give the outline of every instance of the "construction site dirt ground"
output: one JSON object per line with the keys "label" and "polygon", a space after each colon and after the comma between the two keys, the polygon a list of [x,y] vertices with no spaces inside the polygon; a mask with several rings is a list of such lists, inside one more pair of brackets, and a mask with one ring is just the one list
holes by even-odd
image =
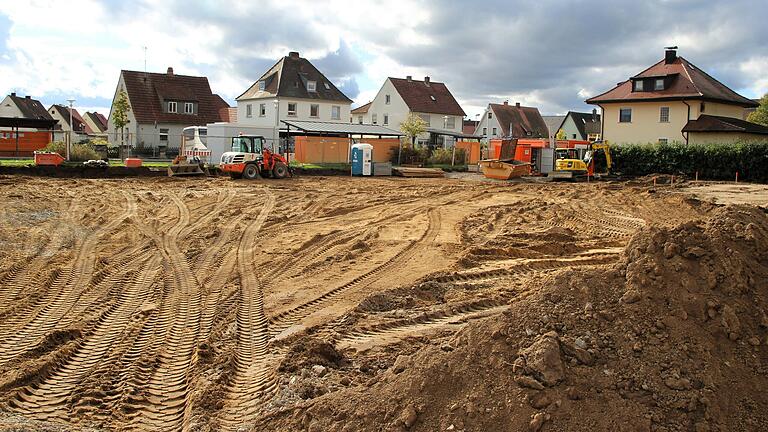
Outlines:
{"label": "construction site dirt ground", "polygon": [[651,179],[589,183],[513,183],[444,179],[305,177],[283,180],[178,179],[160,178],[96,180],[0,176],[0,430],[395,431],[567,431],[571,430],[692,431],[768,430],[768,281],[768,193],[764,186],[713,184],[652,184]]}

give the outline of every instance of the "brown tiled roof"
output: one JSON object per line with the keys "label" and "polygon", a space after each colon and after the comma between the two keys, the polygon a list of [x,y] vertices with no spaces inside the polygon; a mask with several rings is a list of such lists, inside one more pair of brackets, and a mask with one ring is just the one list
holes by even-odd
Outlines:
{"label": "brown tiled roof", "polygon": [[373,102],[369,102],[356,108],[351,110],[351,114],[363,114],[367,113],[369,109]]}
{"label": "brown tiled roof", "polygon": [[548,129],[538,109],[534,107],[529,107],[505,104],[489,104],[496,118],[498,123],[502,129],[502,136],[508,138],[548,138]]}
{"label": "brown tiled roof", "polygon": [[[348,102],[353,102],[327,78],[308,60],[299,56],[298,53],[292,53],[281,59],[255,82],[249,89],[235,99],[240,100],[273,97],[281,97]],[[316,91],[307,91],[307,81],[316,81]],[[265,80],[265,90],[259,90],[259,84],[261,80]]]}
{"label": "brown tiled roof", "polygon": [[478,124],[479,124],[479,121],[473,120],[463,120],[462,129],[462,133],[466,135],[472,135],[474,134]]}
{"label": "brown tiled roof", "polygon": [[465,113],[444,83],[430,81],[428,84],[424,81],[395,78],[389,78],[392,83],[411,111],[416,112],[450,115],[465,116]]}
{"label": "brown tiled roof", "polygon": [[107,127],[106,120],[103,115],[96,112],[86,112],[85,115],[100,129],[97,131],[93,131],[96,133],[102,133],[106,131]]}
{"label": "brown tiled roof", "polygon": [[682,130],[682,132],[727,132],[746,133],[768,135],[768,127],[758,124],[752,123],[742,119],[708,115],[700,115],[698,119],[694,120],[689,120]]}
{"label": "brown tiled roof", "polygon": [[[72,123],[75,125],[70,128],[74,131],[77,132],[94,133],[91,129],[85,122],[77,110],[78,109],[72,109]],[[57,111],[65,125],[69,125],[69,117],[70,119],[69,107],[63,105],[55,104],[50,107]]]}
{"label": "brown tiled roof", "polygon": [[15,103],[21,112],[24,118],[52,120],[51,116],[41,102],[28,96],[24,97],[18,97],[15,93],[11,93],[10,96],[11,100]]}
{"label": "brown tiled roof", "polygon": [[[222,121],[220,116],[221,98],[213,94],[207,78],[172,74],[173,73],[150,73],[122,70],[122,74],[132,111],[138,123],[167,123],[197,126]],[[163,101],[179,101],[178,111],[182,113],[168,113],[163,110]],[[198,106],[197,114],[183,114],[183,107],[183,102],[196,102]]]}
{"label": "brown tiled roof", "polygon": [[[703,99],[733,104],[748,107],[755,106],[755,102],[738,94],[682,57],[676,57],[668,65],[664,59],[629,80],[620,83],[612,89],[597,96],[587,99],[586,103],[595,104],[609,102],[647,101],[656,100]],[[640,78],[653,78],[665,77],[667,81],[665,90],[633,92],[633,79]]]}
{"label": "brown tiled roof", "polygon": [[582,137],[586,139],[590,133],[591,134],[600,133],[601,119],[599,114],[588,113],[569,111],[567,115],[572,117],[577,129]]}

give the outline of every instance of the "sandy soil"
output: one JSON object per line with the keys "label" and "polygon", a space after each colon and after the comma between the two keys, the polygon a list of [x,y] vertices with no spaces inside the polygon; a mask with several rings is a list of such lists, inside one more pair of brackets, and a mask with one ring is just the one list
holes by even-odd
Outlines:
{"label": "sandy soil", "polygon": [[[3,176],[0,180],[0,311],[0,408],[7,413],[0,428],[27,430],[62,427],[71,430],[237,430],[275,417],[284,421],[253,426],[258,430],[310,429],[311,422],[291,415],[305,412],[314,401],[355,390],[366,391],[401,357],[413,355],[429,346],[446,353],[454,349],[443,345],[465,327],[504,316],[513,301],[540,294],[542,283],[576,271],[604,272],[620,263],[632,235],[647,228],[666,229],[708,217],[715,205],[678,192],[641,184],[501,184],[448,179],[397,179],[305,178],[255,182],[208,179],[59,180]],[[696,195],[740,192],[696,189]],[[391,430],[383,424],[356,429]],[[421,423],[425,430],[436,430],[431,423]],[[473,355],[489,356],[482,348]]]}

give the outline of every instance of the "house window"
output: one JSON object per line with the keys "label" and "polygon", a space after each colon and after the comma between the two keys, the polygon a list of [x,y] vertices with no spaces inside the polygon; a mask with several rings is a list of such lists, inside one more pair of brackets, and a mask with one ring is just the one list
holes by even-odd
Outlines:
{"label": "house window", "polygon": [[359,116],[358,117],[358,122],[359,124],[363,124],[363,116],[361,115]]}
{"label": "house window", "polygon": [[484,136],[487,135],[487,129],[488,128],[484,127],[482,133]]}
{"label": "house window", "polygon": [[312,92],[316,92],[316,81],[307,81],[307,91]]}
{"label": "house window", "polygon": [[420,114],[419,117],[425,122],[427,127],[430,127],[431,125],[431,119],[430,115],[426,114]]}
{"label": "house window", "polygon": [[664,90],[664,79],[662,78],[660,79],[656,79],[654,83],[654,90]]}
{"label": "house window", "polygon": [[265,82],[264,80],[260,80],[258,83],[258,88],[260,91],[264,91],[265,89]]}
{"label": "house window", "polygon": [[493,127],[495,128],[492,128],[492,135],[495,136],[497,135],[497,128]]}
{"label": "house window", "polygon": [[177,113],[177,102],[173,101],[169,101],[168,104],[168,112],[171,113]]}
{"label": "house window", "polygon": [[632,114],[632,109],[630,108],[622,108],[620,109],[619,118],[619,122],[622,123],[627,123],[631,122]]}
{"label": "house window", "polygon": [[377,114],[373,113],[371,116],[372,125],[373,124],[377,124]]}
{"label": "house window", "polygon": [[333,120],[340,120],[340,106],[332,106],[332,110],[331,117]]}
{"label": "house window", "polygon": [[384,114],[383,117],[383,125],[388,125],[389,123],[389,118],[388,114]]}
{"label": "house window", "polygon": [[187,114],[194,114],[194,104],[189,102],[185,102],[184,109],[184,113]]}
{"label": "house window", "polygon": [[572,134],[572,139],[575,140],[576,138],[576,134]]}
{"label": "house window", "polygon": [[430,95],[430,97],[432,101],[436,101],[436,99],[434,95]]}
{"label": "house window", "polygon": [[251,104],[247,104],[246,107],[246,117],[251,118],[252,116],[252,106]]}
{"label": "house window", "polygon": [[326,90],[330,90],[330,86],[328,82],[326,82],[325,81],[324,86]]}
{"label": "house window", "polygon": [[490,119],[492,119],[492,112],[489,111],[488,114],[487,118]]}
{"label": "house window", "polygon": [[169,133],[169,129],[159,129],[159,139],[161,143],[166,143],[166,145],[167,145]]}
{"label": "house window", "polygon": [[635,81],[634,82],[634,91],[643,91],[644,89],[644,85],[642,80],[637,80]]}
{"label": "house window", "polygon": [[317,104],[311,104],[310,107],[310,117],[319,117],[319,105]]}
{"label": "house window", "polygon": [[385,96],[385,104],[389,105],[391,101],[391,98],[389,94],[388,94],[386,95]]}
{"label": "house window", "polygon": [[446,122],[446,125],[447,129],[454,129],[455,127],[455,117],[449,116]]}
{"label": "house window", "polygon": [[659,144],[668,144],[668,138],[662,137],[663,138],[659,138],[658,141]]}
{"label": "house window", "polygon": [[296,116],[297,112],[297,104],[295,103],[288,103],[288,116]]}
{"label": "house window", "polygon": [[660,116],[659,121],[662,123],[668,123],[669,121],[669,107],[660,107]]}
{"label": "house window", "polygon": [[265,103],[261,103],[260,105],[259,112],[259,116],[261,117],[265,117],[266,113],[266,105]]}

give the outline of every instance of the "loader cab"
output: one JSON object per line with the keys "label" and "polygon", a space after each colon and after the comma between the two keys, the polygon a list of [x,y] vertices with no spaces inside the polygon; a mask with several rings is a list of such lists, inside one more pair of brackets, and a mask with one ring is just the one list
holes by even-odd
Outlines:
{"label": "loader cab", "polygon": [[262,154],[263,150],[264,138],[260,136],[240,136],[232,138],[232,142],[231,151],[239,153],[251,153]]}

